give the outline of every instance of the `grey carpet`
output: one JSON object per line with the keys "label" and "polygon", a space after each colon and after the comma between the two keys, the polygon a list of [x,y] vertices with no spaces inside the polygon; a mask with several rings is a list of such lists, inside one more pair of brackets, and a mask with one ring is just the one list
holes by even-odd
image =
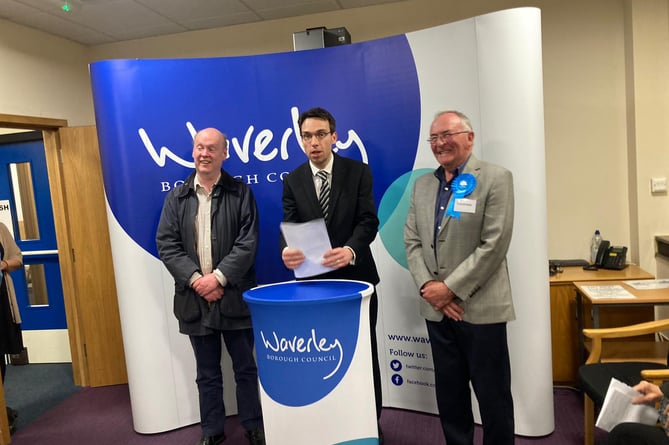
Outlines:
{"label": "grey carpet", "polygon": [[17,425],[19,429],[24,428],[50,409],[68,398],[81,389],[73,384],[72,363],[50,363],[48,364],[32,364],[17,366],[8,364],[4,387],[5,392],[6,404],[18,412]]}

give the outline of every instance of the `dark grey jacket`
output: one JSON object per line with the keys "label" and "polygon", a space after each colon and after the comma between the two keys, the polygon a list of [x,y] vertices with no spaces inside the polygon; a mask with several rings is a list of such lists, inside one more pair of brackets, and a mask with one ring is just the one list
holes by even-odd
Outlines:
{"label": "dark grey jacket", "polygon": [[221,178],[212,191],[211,228],[213,265],[223,273],[227,279],[223,298],[211,306],[190,287],[188,281],[195,271],[201,272],[197,253],[194,223],[198,208],[198,201],[194,187],[195,171],[190,175],[183,184],[170,191],[166,197],[157,230],[156,239],[159,256],[175,280],[174,313],[179,322],[180,332],[191,335],[210,334],[212,329],[238,329],[251,327],[249,310],[241,294],[256,285],[255,269],[254,265],[258,240],[258,214],[255,200],[250,188],[221,169]]}

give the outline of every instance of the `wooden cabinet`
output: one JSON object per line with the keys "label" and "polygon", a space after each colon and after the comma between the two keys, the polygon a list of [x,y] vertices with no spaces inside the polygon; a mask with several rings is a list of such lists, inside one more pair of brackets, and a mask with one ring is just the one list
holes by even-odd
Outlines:
{"label": "wooden cabinet", "polygon": [[576,378],[578,342],[578,332],[576,310],[576,289],[572,283],[551,283],[550,290],[551,328],[552,358],[553,380],[554,384],[573,384]]}
{"label": "wooden cabinet", "polygon": [[[550,295],[553,380],[554,384],[573,385],[577,384],[577,376],[578,366],[584,362],[584,357],[578,357],[578,343],[579,339],[575,282],[588,281],[604,281],[654,279],[653,275],[634,265],[630,265],[621,271],[607,270],[585,271],[580,267],[565,267],[562,272],[550,278]],[[642,307],[616,307],[600,309],[600,327],[606,327],[619,326],[652,320],[654,316],[654,311],[652,305]],[[591,308],[586,304],[583,309],[584,327],[592,327]]]}

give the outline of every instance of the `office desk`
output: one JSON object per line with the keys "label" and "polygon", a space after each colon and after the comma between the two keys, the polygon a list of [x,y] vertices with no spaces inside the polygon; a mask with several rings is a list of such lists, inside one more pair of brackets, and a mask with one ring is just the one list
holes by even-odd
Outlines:
{"label": "office desk", "polygon": [[[577,303],[580,298],[592,306],[593,316],[593,327],[597,329],[600,325],[599,318],[599,311],[601,307],[627,306],[660,305],[669,304],[669,288],[651,289],[637,289],[620,280],[621,281],[607,281],[605,284],[598,281],[593,281],[579,282],[575,283],[577,290]],[[586,291],[588,286],[620,286],[625,290],[631,294],[630,298],[617,297],[613,298],[599,297],[596,298]]]}
{"label": "office desk", "polygon": [[[580,336],[579,325],[592,326],[592,318],[582,316],[590,313],[591,305],[587,304],[583,306],[577,304],[577,290],[575,284],[584,281],[595,281],[600,282],[647,279],[654,279],[653,275],[635,265],[630,265],[621,271],[611,270],[585,271],[580,267],[565,267],[561,273],[549,278],[550,288],[552,359],[553,363],[553,381],[557,384],[575,385],[577,378],[578,367],[582,362],[582,355],[579,355]],[[603,326],[619,326],[652,320],[654,316],[653,306],[638,306],[634,308],[620,307],[606,308],[598,317],[598,322]],[[577,318],[580,309],[581,317]]]}
{"label": "office desk", "polygon": [[[582,307],[589,304],[592,308],[592,326],[596,328],[600,327],[600,309],[617,307],[628,309],[634,307],[638,308],[643,307],[647,307],[652,308],[656,305],[665,305],[669,304],[669,288],[653,289],[638,289],[631,286],[622,281],[608,281],[604,283],[596,281],[591,281],[587,282],[579,282],[575,283],[577,291],[577,307]],[[629,298],[620,297],[610,298],[592,296],[587,290],[588,286],[616,286],[620,286],[630,294]],[[584,337],[581,329],[579,339],[579,353],[583,355],[584,349]],[[646,358],[638,357],[639,360],[651,360],[650,358]],[[663,360],[666,355],[658,357]],[[639,351],[643,354],[647,351]],[[583,318],[579,318],[579,323],[581,325],[580,320]]]}

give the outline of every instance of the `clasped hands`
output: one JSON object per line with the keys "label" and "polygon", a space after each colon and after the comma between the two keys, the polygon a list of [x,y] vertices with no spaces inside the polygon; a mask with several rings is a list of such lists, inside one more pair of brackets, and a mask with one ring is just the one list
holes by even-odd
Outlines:
{"label": "clasped hands", "polygon": [[443,281],[429,281],[423,285],[420,291],[421,297],[425,299],[437,311],[441,312],[446,316],[456,321],[462,321],[462,314],[464,313],[464,309],[455,302],[456,296]]}
{"label": "clasped hands", "polygon": [[[350,249],[343,247],[339,247],[328,250],[324,253],[322,262],[320,263],[324,266],[337,269],[347,266],[353,260],[353,254]],[[282,259],[286,267],[291,270],[298,268],[305,261],[305,254],[299,249],[287,247],[282,251]]]}
{"label": "clasped hands", "polygon": [[207,273],[193,282],[192,287],[198,295],[205,299],[208,303],[212,303],[222,298],[224,294],[224,289],[220,284],[214,273]]}

